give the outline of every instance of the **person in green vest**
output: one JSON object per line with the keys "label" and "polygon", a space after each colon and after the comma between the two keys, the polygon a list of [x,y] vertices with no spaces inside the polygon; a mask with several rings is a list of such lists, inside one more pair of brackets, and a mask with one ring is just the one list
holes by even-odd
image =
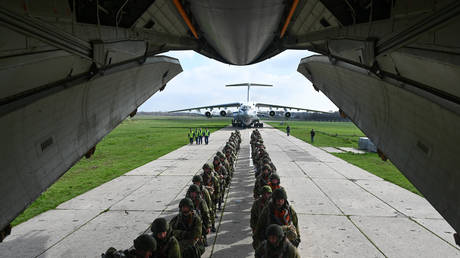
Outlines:
{"label": "person in green vest", "polygon": [[203,135],[203,131],[202,128],[199,128],[198,130],[199,144],[202,144]]}
{"label": "person in green vest", "polygon": [[199,144],[199,139],[198,130],[199,129],[195,128],[194,135],[196,144]]}
{"label": "person in green vest", "polygon": [[207,145],[209,141],[210,132],[207,127],[204,132],[205,142],[206,146]]}
{"label": "person in green vest", "polygon": [[194,136],[194,132],[191,127],[190,130],[188,134],[188,139],[189,137],[190,144],[193,144]]}

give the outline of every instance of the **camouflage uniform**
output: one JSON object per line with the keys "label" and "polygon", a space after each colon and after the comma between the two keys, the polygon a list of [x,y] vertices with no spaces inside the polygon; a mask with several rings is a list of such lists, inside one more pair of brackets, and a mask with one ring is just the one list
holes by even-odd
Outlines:
{"label": "camouflage uniform", "polygon": [[300,258],[297,248],[292,245],[286,238],[286,237],[283,233],[282,229],[277,225],[270,225],[267,230],[266,236],[276,236],[277,242],[273,244],[267,240],[263,241],[255,253],[255,257],[258,258],[281,257],[286,258]]}
{"label": "camouflage uniform", "polygon": [[267,166],[265,166],[263,170],[264,172],[258,176],[255,182],[255,183],[253,191],[254,198],[258,198],[261,194],[261,189],[266,185],[268,185],[271,173],[271,171],[269,167]]}
{"label": "camouflage uniform", "polygon": [[211,166],[209,164],[205,164],[203,166],[204,173],[201,175],[203,179],[203,185],[208,191],[210,195],[211,199],[213,203],[212,207],[215,218],[217,214],[217,210],[216,205],[218,202],[220,198],[220,189],[221,189],[218,178],[212,170]]}
{"label": "camouflage uniform", "polygon": [[179,242],[182,257],[192,257],[190,258],[200,257],[203,252],[204,254],[204,247],[202,241],[202,222],[199,216],[193,212],[193,202],[189,198],[185,198],[181,200],[179,205],[180,209],[185,206],[187,206],[192,210],[190,214],[186,216],[180,211],[169,223],[172,230],[173,235]]}
{"label": "camouflage uniform", "polygon": [[[153,221],[151,227],[152,235],[155,239],[157,243],[157,250],[153,253],[152,257],[159,258],[181,258],[180,248],[178,240],[174,237],[172,232],[167,221],[163,218],[158,218]],[[166,237],[162,239],[158,237],[158,233],[166,232]]]}
{"label": "camouflage uniform", "polygon": [[270,193],[271,195],[272,191],[269,186],[264,186],[262,189],[262,196],[253,203],[251,210],[250,226],[252,230],[253,234],[253,242],[252,244],[254,249],[258,249],[257,248],[259,244],[258,240],[254,235],[255,230],[257,225],[260,214],[265,206],[269,201],[270,197],[266,198],[266,193]]}
{"label": "camouflage uniform", "polygon": [[[285,191],[282,189],[277,189],[272,193],[272,198],[262,211],[259,217],[255,232],[255,236],[258,241],[262,242],[265,238],[265,231],[269,225],[274,224],[280,225],[285,233],[287,238],[297,247],[300,242],[300,234],[298,226],[298,220],[297,215],[293,207],[289,205]],[[279,209],[276,207],[275,202],[276,200],[281,198],[285,200],[285,204]]]}
{"label": "camouflage uniform", "polygon": [[203,181],[202,176],[198,175],[195,175],[191,181],[195,184],[199,184],[199,186],[201,193],[201,198],[205,201],[207,205],[209,210],[209,214],[212,231],[215,232],[215,214],[214,205],[208,190],[207,188],[203,186]]}

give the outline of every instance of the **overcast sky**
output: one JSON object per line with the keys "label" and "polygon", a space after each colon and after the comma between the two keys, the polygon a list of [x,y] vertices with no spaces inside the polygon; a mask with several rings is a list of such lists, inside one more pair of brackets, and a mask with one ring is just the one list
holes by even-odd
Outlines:
{"label": "overcast sky", "polygon": [[246,66],[236,66],[224,64],[191,51],[177,51],[165,53],[164,55],[175,57],[179,59],[184,71],[171,80],[167,85],[164,91],[156,93],[139,108],[140,111],[166,111],[193,107],[246,101],[247,87],[238,87],[226,88],[225,84],[243,83],[250,82],[254,83],[273,84],[273,88],[259,87],[251,87],[250,101],[307,108],[324,111],[337,110],[339,109],[323,94],[314,90],[309,80],[296,71],[300,59],[313,54],[307,51],[290,50],[257,64]]}

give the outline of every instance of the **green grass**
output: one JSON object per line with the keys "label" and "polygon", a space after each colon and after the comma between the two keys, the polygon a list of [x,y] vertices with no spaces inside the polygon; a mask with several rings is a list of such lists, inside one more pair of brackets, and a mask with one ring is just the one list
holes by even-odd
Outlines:
{"label": "green grass", "polygon": [[[319,147],[352,147],[357,148],[359,137],[365,136],[360,129],[350,122],[326,122],[304,121],[292,121],[288,122],[291,128],[291,135],[311,144],[310,134],[311,128],[315,129],[316,133],[313,145]],[[397,168],[389,160],[385,162],[381,160],[379,156],[375,153],[358,154],[348,153],[338,153],[334,155],[371,173],[421,196],[421,194]],[[286,130],[286,123],[282,124],[279,122],[267,122],[272,126],[285,132]]]}
{"label": "green grass", "polygon": [[369,172],[384,179],[385,180],[393,183],[421,196],[422,195],[409,181],[389,160],[383,162],[378,155],[374,153],[359,154],[347,153],[335,153],[334,155]]}
{"label": "green grass", "polygon": [[215,118],[216,119],[163,117],[140,116],[133,119],[127,119],[101,141],[97,145],[95,154],[89,159],[83,158],[48,189],[19,216],[12,223],[13,227],[41,213],[54,208],[60,204],[92,189],[125,173],[160,157],[188,143],[187,135],[189,128],[206,127],[212,132],[232,123],[229,119]]}
{"label": "green grass", "polygon": [[[292,135],[309,143],[311,143],[310,134],[311,129],[314,129],[316,133],[314,139],[313,146],[324,147],[358,147],[358,143],[359,137],[363,137],[365,136],[352,122],[327,122],[305,121],[291,121],[287,123],[291,126],[291,135]],[[279,122],[267,122],[272,126],[285,132],[287,124],[286,123],[282,124]]]}

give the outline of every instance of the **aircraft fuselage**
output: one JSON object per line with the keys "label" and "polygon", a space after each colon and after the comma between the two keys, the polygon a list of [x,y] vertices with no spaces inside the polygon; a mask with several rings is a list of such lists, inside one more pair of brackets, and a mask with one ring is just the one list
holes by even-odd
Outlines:
{"label": "aircraft fuselage", "polygon": [[257,111],[255,105],[252,103],[248,103],[241,105],[238,110],[238,111],[234,112],[234,122],[242,126],[249,127],[254,124],[254,123],[259,121],[259,117],[257,115]]}

